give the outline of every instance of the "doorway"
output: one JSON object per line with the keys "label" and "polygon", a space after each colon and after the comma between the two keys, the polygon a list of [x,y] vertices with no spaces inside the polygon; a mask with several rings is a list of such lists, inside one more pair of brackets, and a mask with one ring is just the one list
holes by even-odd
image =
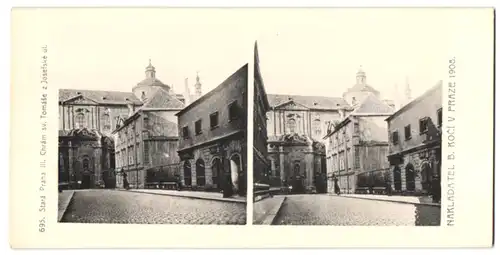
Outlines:
{"label": "doorway", "polygon": [[223,185],[224,178],[224,174],[221,160],[219,158],[215,158],[212,162],[212,177],[213,187],[217,190],[221,190],[221,189]]}
{"label": "doorway", "polygon": [[91,177],[89,173],[87,172],[83,174],[82,177],[81,189],[90,189],[91,179]]}
{"label": "doorway", "polygon": [[402,187],[402,183],[401,172],[400,168],[397,166],[395,166],[393,171],[394,181],[394,187],[395,191],[401,191]]}
{"label": "doorway", "polygon": [[231,172],[230,170],[231,178],[231,183],[233,188],[233,192],[238,192],[239,190],[239,174],[241,166],[240,158],[239,155],[236,154],[232,156],[230,160],[230,166]]}
{"label": "doorway", "polygon": [[192,182],[191,173],[191,165],[189,161],[187,159],[184,164],[184,170],[183,168],[184,176],[184,185],[187,186],[191,186]]}
{"label": "doorway", "polygon": [[412,164],[410,163],[409,162],[405,169],[406,181],[406,190],[409,191],[415,191],[415,170]]}

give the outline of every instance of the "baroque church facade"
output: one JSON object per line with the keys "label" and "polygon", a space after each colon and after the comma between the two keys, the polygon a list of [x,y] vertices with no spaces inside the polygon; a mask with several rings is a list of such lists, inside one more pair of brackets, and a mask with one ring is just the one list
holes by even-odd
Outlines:
{"label": "baroque church facade", "polygon": [[[334,126],[340,123],[355,110],[359,103],[372,96],[379,99],[381,93],[366,83],[366,73],[360,68],[356,75],[356,83],[344,93],[342,97],[304,96],[294,95],[270,94],[266,95],[270,105],[270,110],[267,114],[268,157],[271,163],[271,173],[270,182],[272,186],[292,185],[292,192],[305,193],[312,192],[327,193],[327,171],[326,152],[324,138]],[[390,107],[395,107],[393,102],[389,100],[382,101]]]}
{"label": "baroque church facade", "polygon": [[[59,89],[59,165],[59,185],[61,189],[70,188],[116,187],[117,165],[124,166],[121,145],[116,144],[117,132],[113,132],[132,121],[128,120],[142,110],[151,110],[150,104],[151,98],[158,102],[158,94],[167,94],[169,99],[176,102],[177,111],[185,106],[186,98],[192,98],[199,95],[186,95],[174,93],[170,86],[164,84],[154,76],[156,72],[150,61],[146,69],[146,78],[135,86],[131,92],[72,89]],[[199,90],[201,94],[201,84],[197,84]],[[178,137],[177,131],[171,136]],[[160,106],[165,103],[156,103]],[[140,148],[144,151],[144,145]],[[121,147],[116,150],[116,146]],[[138,151],[138,147],[133,149]]]}

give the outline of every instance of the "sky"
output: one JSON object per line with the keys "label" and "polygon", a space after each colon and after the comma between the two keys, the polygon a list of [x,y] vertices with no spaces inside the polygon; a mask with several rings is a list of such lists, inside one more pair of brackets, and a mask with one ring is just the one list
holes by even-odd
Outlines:
{"label": "sky", "polygon": [[367,76],[367,83],[381,92],[383,99],[395,99],[396,84],[401,95],[407,79],[412,89],[412,96],[416,97],[446,77],[447,63],[453,36],[458,31],[449,28],[455,16],[442,9],[330,9],[326,8],[306,9],[165,9],[139,9],[75,9],[56,12],[53,19],[45,20],[51,63],[50,69],[52,81],[62,88],[71,88],[128,91],[145,77],[144,72],[150,58],[156,69],[158,78],[166,84],[172,85],[177,93],[184,93],[184,79],[188,77],[192,92],[197,70],[200,76],[203,94],[215,87],[240,67],[251,62],[254,42],[258,41],[261,70],[267,93],[341,97],[343,92],[355,84],[357,72],[361,65]]}
{"label": "sky", "polygon": [[307,12],[291,11],[281,14],[268,12],[259,15],[263,20],[267,16],[277,15],[281,19],[275,19],[262,30],[258,37],[260,66],[267,93],[307,95],[341,97],[344,92],[355,84],[357,72],[361,65],[367,76],[367,83],[381,92],[383,99],[395,99],[403,93],[407,80],[412,92],[412,98],[417,97],[436,84],[447,77],[450,38],[449,25],[452,21],[446,19],[446,14],[428,10],[424,11],[389,9],[314,9]]}

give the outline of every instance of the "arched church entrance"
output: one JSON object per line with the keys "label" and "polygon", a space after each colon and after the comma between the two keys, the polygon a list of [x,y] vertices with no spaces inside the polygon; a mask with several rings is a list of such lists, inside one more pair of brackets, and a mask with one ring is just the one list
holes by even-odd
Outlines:
{"label": "arched church entrance", "polygon": [[301,166],[300,161],[295,161],[293,164],[293,173],[292,188],[292,192],[295,193],[304,193],[304,188],[303,179],[301,175]]}
{"label": "arched church entrance", "polygon": [[82,161],[82,175],[81,188],[84,189],[88,189],[91,187],[91,183],[92,177],[91,179],[90,165],[90,161],[88,157],[84,157]]}

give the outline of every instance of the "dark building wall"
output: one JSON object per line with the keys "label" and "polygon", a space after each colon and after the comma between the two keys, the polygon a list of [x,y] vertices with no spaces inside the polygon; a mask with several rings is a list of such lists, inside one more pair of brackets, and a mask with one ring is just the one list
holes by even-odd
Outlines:
{"label": "dark building wall", "polygon": [[[394,153],[417,146],[428,139],[427,135],[439,128],[438,125],[438,110],[442,108],[442,90],[441,86],[437,86],[423,95],[419,98],[408,104],[393,115],[388,122],[388,130],[391,143],[390,144],[390,154]],[[429,128],[429,132],[421,133],[419,129],[419,121],[423,118],[430,118]],[[409,124],[411,128],[411,139],[405,139],[404,128]],[[392,135],[396,130],[398,134],[398,142],[394,144]]]}
{"label": "dark building wall", "polygon": [[267,117],[266,112],[270,109],[266,94],[264,90],[262,79],[257,61],[254,62],[254,99],[253,120],[254,144],[253,142],[254,152],[253,168],[254,174],[254,182],[258,182],[271,184],[269,178],[273,178],[273,173],[270,173],[271,169],[267,145],[267,132],[268,134],[267,125]]}
{"label": "dark building wall", "polygon": [[[409,103],[387,119],[388,125],[389,149],[388,159],[390,163],[390,176],[393,190],[397,191],[415,193],[429,193],[431,188],[431,183],[432,179],[438,179],[438,184],[441,174],[441,127],[438,119],[442,117],[442,84],[439,83],[421,96]],[[420,121],[424,118],[428,118],[427,127],[424,131],[420,129]],[[409,137],[405,135],[405,128],[410,125],[411,132]]]}
{"label": "dark building wall", "polygon": [[[246,130],[247,92],[248,68],[245,66],[230,77],[215,89],[194,102],[179,113],[178,120],[180,139],[179,149],[181,149],[205,142],[217,137],[223,136],[235,131]],[[239,109],[240,117],[235,120],[229,120],[229,105],[235,101]],[[210,115],[218,111],[218,127],[214,128],[210,128]],[[195,134],[195,122],[201,119],[202,123],[201,134]],[[187,126],[189,131],[188,137],[182,137],[182,128]]]}
{"label": "dark building wall", "polygon": [[[246,195],[247,148],[246,137],[247,111],[248,71],[247,64],[227,79],[223,83],[182,110],[178,114],[179,148],[178,152],[181,160],[181,176],[183,185],[188,188],[218,191],[222,189],[225,195],[237,193],[241,195]],[[213,112],[218,112],[218,119],[217,126],[211,128],[210,117]],[[201,125],[200,133],[196,133],[195,124],[200,119]],[[188,127],[188,134],[184,136],[182,127]],[[234,113],[234,118],[230,118],[230,111]],[[230,110],[230,105],[236,108]]]}

